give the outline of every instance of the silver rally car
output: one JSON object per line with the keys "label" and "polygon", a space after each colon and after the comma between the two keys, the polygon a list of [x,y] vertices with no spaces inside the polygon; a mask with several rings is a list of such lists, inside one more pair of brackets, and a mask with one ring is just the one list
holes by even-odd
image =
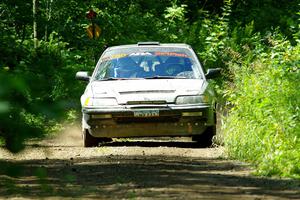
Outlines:
{"label": "silver rally car", "polygon": [[88,72],[77,72],[76,79],[88,81],[88,84],[82,97],[81,95],[83,143],[85,147],[97,146],[101,142],[109,141],[113,138],[169,136],[191,136],[193,140],[204,146],[210,146],[216,131],[216,125],[214,94],[207,80],[218,76],[221,69],[209,69],[205,75],[201,65],[196,55],[190,46],[185,44],[161,44],[157,42],[141,42],[135,45],[126,45],[111,47],[105,50],[98,62],[92,76],[88,76]]}

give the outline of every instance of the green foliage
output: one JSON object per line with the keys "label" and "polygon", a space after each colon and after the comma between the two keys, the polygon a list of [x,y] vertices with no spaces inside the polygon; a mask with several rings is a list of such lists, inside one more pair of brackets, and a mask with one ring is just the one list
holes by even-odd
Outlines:
{"label": "green foliage", "polygon": [[[34,137],[40,137],[57,125],[57,120],[64,116],[65,112],[70,108],[75,106],[76,99],[79,98],[79,94],[75,94],[78,89],[82,90],[81,86],[69,87],[70,83],[75,82],[74,77],[76,69],[66,64],[74,57],[68,54],[69,50],[66,50],[66,43],[62,42],[58,39],[51,35],[49,42],[40,41],[40,46],[36,49],[32,49],[33,43],[31,40],[11,40],[7,42],[4,40],[0,40],[3,45],[0,50],[4,55],[0,63],[0,79],[2,84],[0,86],[0,119],[1,123],[0,130],[0,138],[4,139],[6,148],[13,152],[19,152],[24,146],[23,142],[27,139]],[[12,42],[16,48],[10,49],[8,55],[6,49]],[[9,36],[3,36],[9,39]]]}
{"label": "green foliage", "polygon": [[234,63],[230,68],[234,76],[233,79],[233,84],[229,84],[225,94],[233,106],[226,120],[224,128],[224,134],[225,144],[228,150],[229,155],[235,158],[252,162],[258,167],[258,173],[266,175],[274,175],[300,177],[300,154],[298,150],[300,147],[300,118],[299,114],[300,96],[300,87],[298,83],[300,79],[299,67],[300,65],[300,44],[294,47],[279,35],[273,34],[265,38],[270,46],[269,50],[257,57],[254,62],[243,61],[240,65]]}
{"label": "green foliage", "polygon": [[231,10],[231,4],[232,4],[230,0],[226,0],[225,3],[223,10],[222,16],[216,19],[211,23],[205,24],[205,28],[208,29],[208,34],[206,34],[204,51],[199,55],[204,58],[203,61],[207,68],[218,67],[219,67],[225,62],[222,62],[222,55],[223,51],[226,47],[226,44],[229,39],[229,30],[228,17],[230,16]]}
{"label": "green foliage", "polygon": [[186,7],[188,7],[184,4],[183,4],[179,6],[175,3],[173,3],[173,5],[171,7],[167,7],[165,13],[164,17],[166,20],[164,31],[171,33],[168,35],[170,42],[176,42],[179,38],[179,40],[183,38],[184,32],[183,34],[184,29],[186,26],[186,20],[185,16],[186,12]]}
{"label": "green foliage", "polygon": [[297,32],[297,21],[299,17],[295,14],[299,11],[299,1],[295,0],[288,1],[282,0],[247,0],[245,1],[234,1],[232,6],[233,12],[230,17],[232,25],[239,23],[236,25],[241,25],[243,26],[253,21],[254,25],[254,30],[263,33],[267,32],[273,28],[278,27],[282,33],[290,39],[292,38],[293,33]]}
{"label": "green foliage", "polygon": [[[1,107],[0,118],[1,123],[0,132],[0,137],[4,138],[6,147],[13,152],[17,152],[23,148],[23,141],[27,138],[41,136],[44,132],[45,125],[52,125],[46,122],[50,119],[59,117],[66,105],[65,103],[56,101],[53,95],[48,94],[55,94],[54,85],[49,84],[49,82],[56,82],[55,71],[50,68],[56,66],[61,61],[52,59],[57,58],[54,54],[42,49],[43,48],[30,52],[30,49],[23,48],[27,53],[17,60],[12,67],[5,65],[5,67],[0,70],[0,77],[1,83],[6,83],[0,85],[0,103]],[[9,64],[4,58],[3,63]]]}

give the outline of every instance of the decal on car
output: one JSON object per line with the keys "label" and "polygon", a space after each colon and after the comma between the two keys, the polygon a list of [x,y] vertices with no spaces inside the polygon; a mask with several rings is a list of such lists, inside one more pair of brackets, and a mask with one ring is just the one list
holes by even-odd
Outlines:
{"label": "decal on car", "polygon": [[153,55],[158,56],[167,56],[178,57],[189,58],[189,56],[184,53],[172,52],[133,52],[135,53],[127,54],[124,53],[116,54],[102,58],[101,60],[102,62],[125,57],[140,56],[149,56]]}
{"label": "decal on car", "polygon": [[115,59],[122,58],[128,56],[128,54],[120,53],[122,54],[116,54],[106,57],[102,58],[101,61],[106,61]]}
{"label": "decal on car", "polygon": [[141,56],[154,55],[152,53],[146,52],[135,52],[137,53],[132,53],[128,56]]}
{"label": "decal on car", "polygon": [[183,53],[169,52],[155,52],[154,55],[161,56],[168,56],[183,57],[188,58],[189,56]]}

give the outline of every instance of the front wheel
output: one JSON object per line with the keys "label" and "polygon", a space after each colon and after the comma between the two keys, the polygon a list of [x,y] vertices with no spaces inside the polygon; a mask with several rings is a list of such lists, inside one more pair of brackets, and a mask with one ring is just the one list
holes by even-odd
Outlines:
{"label": "front wheel", "polygon": [[99,140],[98,142],[98,138],[94,137],[91,135],[90,134],[88,130],[84,130],[83,133],[83,146],[86,147],[94,147],[98,146]]}
{"label": "front wheel", "polygon": [[198,135],[192,136],[192,140],[196,142],[202,147],[209,147],[211,146],[213,142],[212,143],[213,139],[213,136],[216,135],[216,126],[214,125],[215,126],[211,126],[207,127],[205,131],[200,135]]}

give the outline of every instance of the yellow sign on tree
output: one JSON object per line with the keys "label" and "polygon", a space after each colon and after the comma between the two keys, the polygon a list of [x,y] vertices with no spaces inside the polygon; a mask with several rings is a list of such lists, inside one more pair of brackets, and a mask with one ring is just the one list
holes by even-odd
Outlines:
{"label": "yellow sign on tree", "polygon": [[93,39],[98,38],[99,38],[99,37],[101,33],[101,28],[96,24],[91,24],[93,25],[89,25],[86,30],[89,38]]}

